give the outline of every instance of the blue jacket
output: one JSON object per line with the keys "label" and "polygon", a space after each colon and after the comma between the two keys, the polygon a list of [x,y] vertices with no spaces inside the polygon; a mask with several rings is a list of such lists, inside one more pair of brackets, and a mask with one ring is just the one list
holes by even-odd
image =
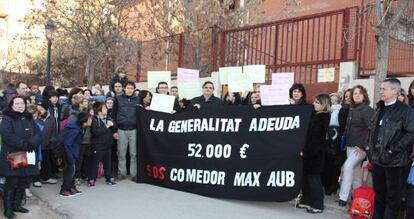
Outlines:
{"label": "blue jacket", "polygon": [[78,158],[82,141],[84,133],[80,126],[76,123],[74,122],[70,122],[65,126],[63,135],[64,139],[64,143],[65,151],[70,159],[74,160]]}

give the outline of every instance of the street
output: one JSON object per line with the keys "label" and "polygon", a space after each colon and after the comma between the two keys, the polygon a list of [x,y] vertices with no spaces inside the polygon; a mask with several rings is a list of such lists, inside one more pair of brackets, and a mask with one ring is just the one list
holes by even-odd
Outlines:
{"label": "street", "polygon": [[[39,215],[28,215],[24,218],[59,218],[80,218],[84,219],[93,218],[143,218],[147,219],[156,218],[177,218],[184,219],[197,218],[201,219],[206,218],[232,218],[245,219],[258,218],[262,219],[269,218],[284,218],[288,219],[301,218],[327,218],[331,219],[340,218],[348,218],[344,209],[338,208],[333,196],[325,198],[325,204],[326,208],[324,213],[315,215],[306,213],[303,209],[295,209],[293,203],[253,202],[229,200],[210,198],[188,193],[163,188],[145,184],[137,184],[127,180],[122,181],[113,187],[106,185],[101,177],[97,183],[97,187],[92,189],[83,184],[79,187],[83,194],[75,197],[61,197],[58,195],[60,184],[54,185],[45,185],[41,188],[31,188],[33,194],[48,205],[48,209],[43,212]],[[59,217],[55,214],[42,214],[50,211],[50,209],[59,214]],[[33,204],[29,202],[28,206],[33,211]]]}

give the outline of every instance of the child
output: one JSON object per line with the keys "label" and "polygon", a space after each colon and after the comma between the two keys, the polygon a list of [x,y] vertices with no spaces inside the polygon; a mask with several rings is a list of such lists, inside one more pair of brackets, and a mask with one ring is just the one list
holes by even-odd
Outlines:
{"label": "child", "polygon": [[91,162],[90,169],[88,185],[90,188],[94,188],[96,181],[99,162],[103,162],[104,171],[105,175],[106,183],[113,186],[117,184],[112,177],[111,170],[111,156],[112,150],[113,122],[107,119],[107,109],[105,103],[99,102],[93,103],[94,116],[92,121],[91,132],[92,151],[93,157]]}
{"label": "child", "polygon": [[75,166],[75,162],[79,155],[81,145],[83,137],[84,129],[91,125],[91,119],[88,113],[84,112],[80,112],[76,117],[76,122],[70,122],[65,126],[64,131],[64,144],[65,152],[63,156],[64,161],[63,176],[63,181],[60,193],[61,196],[66,197],[71,197],[77,195],[82,194],[82,192],[76,189],[74,182]]}

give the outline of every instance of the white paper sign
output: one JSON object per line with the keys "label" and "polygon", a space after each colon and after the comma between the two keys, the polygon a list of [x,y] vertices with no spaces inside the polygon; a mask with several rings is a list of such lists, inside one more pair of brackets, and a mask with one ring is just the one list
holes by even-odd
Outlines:
{"label": "white paper sign", "polygon": [[29,165],[35,165],[36,163],[36,154],[33,150],[32,152],[26,152],[26,154],[27,160]]}
{"label": "white paper sign", "polygon": [[323,69],[318,69],[318,75],[317,82],[333,82],[335,77],[335,68],[321,68]]}
{"label": "white paper sign", "polygon": [[236,73],[234,74],[241,73],[242,73],[242,68],[241,66],[238,66],[234,67],[223,67],[219,68],[219,72],[220,84],[225,85],[223,84],[228,84],[228,75],[231,74]]}
{"label": "white paper sign", "polygon": [[154,93],[151,101],[150,108],[151,110],[156,111],[168,113],[172,113],[174,107],[175,97],[175,96],[168,95],[162,94]]}
{"label": "white paper sign", "polygon": [[243,66],[243,73],[249,75],[252,81],[252,83],[265,83],[266,66],[264,65],[246,65],[248,66]]}
{"label": "white paper sign", "polygon": [[240,73],[232,73],[228,75],[228,83],[229,91],[232,92],[236,92],[253,91],[253,84],[251,79],[249,75]]}
{"label": "white paper sign", "polygon": [[275,85],[288,85],[290,86],[294,84],[294,73],[292,72],[287,72],[285,73],[272,73],[272,84]]}
{"label": "white paper sign", "polygon": [[148,71],[147,75],[148,83],[148,88],[156,88],[159,82],[163,81],[167,83],[170,87],[171,83],[171,72],[169,71]]}
{"label": "white paper sign", "polygon": [[177,84],[185,84],[194,83],[199,81],[199,70],[182,68],[177,68]]}
{"label": "white paper sign", "polygon": [[290,86],[286,84],[284,85],[264,85],[260,86],[260,90],[261,102],[263,106],[278,105],[282,105],[289,104],[289,90]]}
{"label": "white paper sign", "polygon": [[200,96],[202,92],[200,84],[197,82],[198,83],[186,84],[178,84],[179,94],[180,99],[185,98],[188,100],[190,100],[195,97]]}

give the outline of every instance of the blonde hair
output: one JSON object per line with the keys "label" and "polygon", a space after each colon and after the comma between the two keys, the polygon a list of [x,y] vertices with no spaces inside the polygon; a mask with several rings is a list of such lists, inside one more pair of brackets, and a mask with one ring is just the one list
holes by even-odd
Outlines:
{"label": "blonde hair", "polygon": [[322,107],[322,110],[319,112],[330,112],[331,107],[331,103],[330,96],[327,94],[319,94],[315,96],[315,100],[316,98],[320,103]]}
{"label": "blonde hair", "polygon": [[84,95],[80,94],[75,94],[74,96],[73,94],[71,101],[72,101],[72,105],[78,107],[86,98]]}
{"label": "blonde hair", "polygon": [[34,116],[38,116],[37,115],[39,112],[39,110],[38,110],[36,105],[32,104],[28,104],[30,105],[27,105],[27,111]]}

